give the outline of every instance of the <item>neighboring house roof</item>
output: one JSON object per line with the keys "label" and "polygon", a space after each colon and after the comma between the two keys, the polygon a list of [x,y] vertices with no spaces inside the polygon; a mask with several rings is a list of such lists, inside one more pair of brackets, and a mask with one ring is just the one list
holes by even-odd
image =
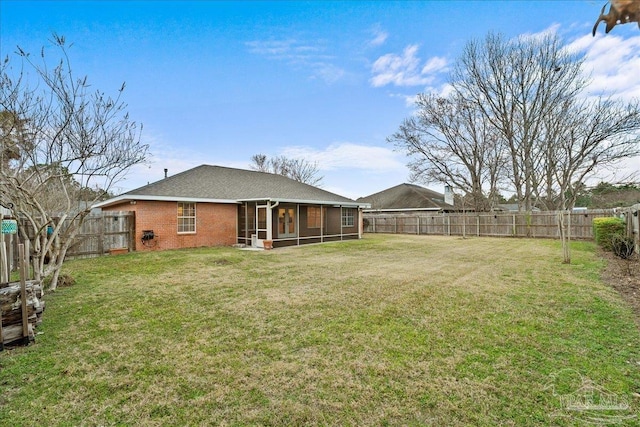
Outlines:
{"label": "neighboring house roof", "polygon": [[262,172],[210,165],[202,165],[125,193],[112,199],[97,204],[93,207],[104,207],[120,203],[129,200],[149,200],[236,203],[255,200],[265,200],[300,203],[332,204],[357,207],[369,207],[367,205],[307,184],[302,183],[280,175]]}
{"label": "neighboring house roof", "polygon": [[412,184],[404,183],[371,195],[357,199],[358,202],[371,203],[371,210],[380,211],[421,210],[451,210],[455,208],[451,205],[444,202],[444,195],[426,188]]}

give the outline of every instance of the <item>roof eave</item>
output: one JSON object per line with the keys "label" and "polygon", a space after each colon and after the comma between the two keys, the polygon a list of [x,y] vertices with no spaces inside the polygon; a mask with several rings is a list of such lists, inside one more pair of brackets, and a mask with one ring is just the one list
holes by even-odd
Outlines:
{"label": "roof eave", "polygon": [[126,195],[122,195],[93,205],[92,208],[101,208],[111,206],[129,201],[156,201],[179,202],[190,202],[213,203],[238,204],[239,201],[227,199],[213,199],[209,198],[187,197],[161,196],[143,195],[128,194]]}
{"label": "roof eave", "polygon": [[364,211],[365,213],[382,212],[401,212],[408,211],[406,212],[417,211],[440,211],[444,209],[449,209],[447,208],[443,208],[438,207],[434,208],[397,208],[375,209],[365,209]]}
{"label": "roof eave", "polygon": [[157,201],[180,202],[220,203],[231,204],[236,204],[244,202],[268,201],[286,203],[325,205],[334,205],[346,207],[354,207],[366,209],[372,206],[366,203],[339,201],[306,200],[304,199],[268,198],[239,199],[241,200],[182,197],[126,194],[93,205],[92,208],[101,208],[134,201]]}
{"label": "roof eave", "polygon": [[340,201],[320,200],[298,199],[278,198],[270,197],[265,198],[261,198],[241,199],[237,202],[252,202],[265,201],[285,203],[301,204],[318,205],[327,205],[349,207],[354,207],[366,209],[371,207],[370,203],[362,203],[354,201]]}

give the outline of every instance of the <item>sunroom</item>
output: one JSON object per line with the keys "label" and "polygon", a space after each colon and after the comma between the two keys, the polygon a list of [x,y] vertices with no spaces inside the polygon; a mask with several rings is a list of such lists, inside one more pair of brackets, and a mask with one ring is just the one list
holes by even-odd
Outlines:
{"label": "sunroom", "polygon": [[357,239],[362,238],[362,225],[361,206],[357,203],[308,201],[298,200],[250,200],[242,201],[238,208],[238,243],[257,248],[273,248],[304,244]]}

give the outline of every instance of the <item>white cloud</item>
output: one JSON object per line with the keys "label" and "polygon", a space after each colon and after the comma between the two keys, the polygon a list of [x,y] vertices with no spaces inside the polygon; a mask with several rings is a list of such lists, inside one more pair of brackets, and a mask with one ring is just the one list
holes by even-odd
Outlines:
{"label": "white cloud", "polygon": [[[439,86],[425,86],[421,93],[430,94],[440,97],[446,97],[450,95],[453,90],[453,86],[448,83],[444,83]],[[389,96],[393,98],[399,98],[404,100],[405,106],[409,108],[414,108],[419,95],[419,93],[413,93],[409,94],[403,93],[390,93]]]}
{"label": "white cloud", "polygon": [[315,44],[310,44],[303,41],[292,39],[286,39],[284,40],[258,40],[250,41],[245,43],[250,53],[263,56],[268,59],[282,61],[292,66],[299,67],[307,70],[311,73],[311,78],[322,80],[330,84],[342,79],[347,75],[346,71],[333,63],[336,58],[326,53],[326,49],[321,43]]}
{"label": "white cloud", "polygon": [[545,38],[554,34],[558,33],[562,25],[556,23],[539,32],[533,33],[529,32],[520,34],[517,38],[534,41],[541,41]]}
{"label": "white cloud", "polygon": [[372,30],[373,38],[369,42],[370,47],[371,46],[379,46],[385,43],[389,35],[386,31],[382,30],[379,28],[375,28]]}
{"label": "white cloud", "polygon": [[344,78],[347,74],[344,69],[329,63],[316,62],[313,67],[313,78],[317,78],[322,80],[330,84],[338,81]]}
{"label": "white cloud", "polygon": [[418,94],[413,94],[415,95],[400,95],[405,101],[405,106],[410,107],[414,107],[418,99]]}
{"label": "white cloud", "polygon": [[248,48],[250,53],[266,56],[272,59],[303,60],[312,57],[320,56],[321,47],[308,45],[294,39],[287,39],[285,40],[262,40],[250,41],[245,43]]}
{"label": "white cloud", "polygon": [[[627,101],[634,99],[640,99],[640,45],[640,35],[633,35],[629,37],[622,37],[611,34],[597,33],[595,37],[590,34],[586,34],[577,38],[567,45],[567,49],[571,52],[584,55],[585,60],[584,65],[585,76],[589,78],[588,96],[602,96]],[[640,170],[640,158],[636,157],[624,160],[612,168],[603,169],[595,176],[590,184],[595,185],[599,181],[618,182],[638,179],[637,175]]]}
{"label": "white cloud", "polygon": [[423,74],[437,73],[442,72],[447,69],[447,59],[440,57],[434,57],[429,59],[420,72]]}
{"label": "white cloud", "polygon": [[626,100],[634,98],[640,98],[640,81],[638,77],[640,68],[640,35],[624,38],[612,35],[604,35],[597,34],[595,38],[588,34],[575,40],[566,47],[571,51],[585,54],[585,71],[591,80],[589,91],[590,95],[598,95],[611,96]]}
{"label": "white cloud", "polygon": [[402,156],[387,147],[371,146],[345,142],[332,144],[321,150],[309,147],[299,146],[287,147],[281,150],[281,154],[287,157],[298,158],[313,162],[317,162],[320,170],[353,169],[358,169],[376,172],[386,172],[396,170],[404,170],[405,166],[402,160]]}
{"label": "white cloud", "polygon": [[[346,142],[332,144],[324,148],[314,148],[302,146],[293,146],[285,147],[274,153],[265,153],[271,156],[282,155],[293,158],[299,158],[318,163],[320,170],[326,172],[322,187],[327,190],[349,197],[357,197],[375,192],[374,189],[382,188],[390,178],[394,181],[405,179],[407,172],[403,155],[386,146],[371,146]],[[203,164],[207,164],[246,169],[250,169],[250,160],[227,160],[183,146],[174,146],[165,142],[161,136],[154,136],[148,131],[143,137],[151,148],[151,156],[145,164],[137,165],[132,168],[126,179],[118,183],[112,190],[118,195],[160,180],[164,178],[164,168],[168,170],[169,177]]]}
{"label": "white cloud", "polygon": [[406,47],[401,55],[393,54],[394,53],[384,55],[377,59],[372,66],[373,77],[369,80],[374,87],[381,87],[390,84],[397,86],[406,86],[427,85],[433,83],[437,74],[447,70],[447,61],[445,58],[437,57],[432,58],[421,67],[420,65],[421,61],[417,56],[419,46],[414,44]]}

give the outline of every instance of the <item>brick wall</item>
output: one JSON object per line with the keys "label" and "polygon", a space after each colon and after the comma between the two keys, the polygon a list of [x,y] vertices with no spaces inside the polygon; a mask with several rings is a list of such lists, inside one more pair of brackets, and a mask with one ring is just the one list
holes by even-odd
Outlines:
{"label": "brick wall", "polygon": [[[104,208],[105,211],[135,211],[135,250],[139,251],[146,250],[159,250],[209,246],[229,246],[236,243],[237,235],[236,227],[237,219],[237,206],[232,204],[196,203],[196,233],[177,234],[177,202],[149,201],[137,201],[134,205],[128,201],[121,204]],[[153,230],[156,237],[145,246],[142,242],[142,230]]]}

